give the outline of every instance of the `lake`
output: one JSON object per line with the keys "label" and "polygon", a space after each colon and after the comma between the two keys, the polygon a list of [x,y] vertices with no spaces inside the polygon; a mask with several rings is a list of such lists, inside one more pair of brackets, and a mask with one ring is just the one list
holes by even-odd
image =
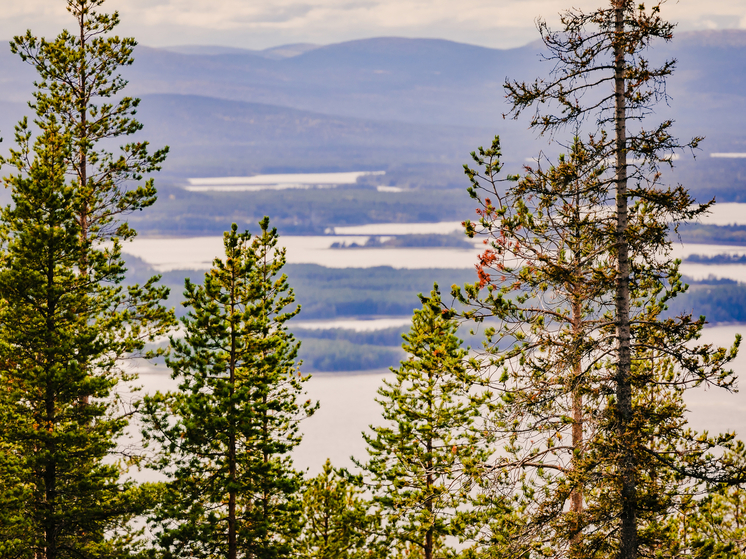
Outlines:
{"label": "lake", "polygon": [[[350,456],[361,458],[365,457],[365,444],[360,433],[370,425],[380,423],[380,406],[375,402],[376,392],[383,379],[392,374],[387,371],[381,370],[361,374],[314,374],[306,385],[309,398],[321,402],[321,408],[314,416],[302,422],[304,440],[294,452],[295,464],[301,468],[308,468],[311,474],[318,473],[327,457],[337,466],[353,467]],[[691,426],[699,430],[708,430],[712,433],[733,430],[742,434],[746,433],[746,393],[700,388],[689,391],[686,398]],[[142,366],[139,382],[146,393],[176,388],[176,384],[163,367]],[[726,325],[705,328],[701,342],[730,346],[737,331],[746,333],[746,325]],[[746,379],[746,348],[733,362],[733,369]]]}
{"label": "lake", "polygon": [[704,224],[723,225],[742,225],[746,224],[746,204],[740,203],[717,203],[712,208],[709,214],[699,219],[699,221]]}
{"label": "lake", "polygon": [[[364,244],[371,235],[381,236],[385,240],[386,236],[405,234],[443,234],[459,230],[460,224],[456,222],[393,224],[377,224],[334,229],[337,235],[313,236],[280,236],[280,244],[286,248],[288,264],[316,264],[332,268],[363,268],[386,266],[403,269],[450,268],[466,269],[473,268],[484,245],[476,241],[473,249],[435,248],[389,248],[331,249],[333,243]],[[219,236],[182,238],[157,238],[139,237],[123,245],[123,252],[139,257],[160,272],[185,269],[208,269],[214,258],[223,254],[223,239]],[[682,273],[696,280],[706,279],[710,276],[746,281],[746,265],[730,264],[717,264],[711,265],[684,262],[681,267]],[[727,245],[693,244],[673,242],[672,257],[683,259],[692,254],[709,255],[724,254],[746,255],[746,247]]]}
{"label": "lake", "polygon": [[[379,407],[375,400],[377,390],[383,378],[391,374],[387,369],[359,374],[317,373],[306,383],[307,398],[320,401],[321,407],[315,414],[302,422],[303,442],[294,452],[293,456],[297,467],[309,470],[312,475],[320,472],[326,458],[330,458],[334,465],[352,467],[350,455],[364,460],[366,452],[361,433],[369,424],[377,422],[380,416]],[[140,375],[136,384],[142,386],[142,393],[150,394],[160,391],[176,390],[177,382],[170,378],[170,373],[164,366],[156,367],[144,365],[139,368]],[[143,471],[133,476],[140,481],[160,479],[156,473]],[[137,439],[135,427],[130,431],[133,441]],[[126,398],[130,393],[122,389],[121,394]]]}
{"label": "lake", "polygon": [[246,192],[266,190],[304,189],[313,188],[331,188],[341,185],[355,184],[363,176],[384,175],[385,171],[359,171],[357,172],[316,173],[258,175],[246,177],[223,177],[193,178],[187,179],[187,184],[184,188],[188,191],[199,192],[215,191],[220,192]]}
{"label": "lake", "polygon": [[[475,242],[475,249],[427,248],[391,248],[331,249],[332,243],[364,244],[373,233],[365,235],[292,236],[279,237],[280,244],[287,249],[287,262],[294,264],[316,264],[333,268],[365,268],[381,266],[414,269],[441,268],[472,268],[480,251]],[[161,272],[184,269],[206,269],[210,267],[213,259],[223,254],[223,236],[211,236],[207,237],[156,238],[140,237],[123,244],[123,252],[140,258]]]}

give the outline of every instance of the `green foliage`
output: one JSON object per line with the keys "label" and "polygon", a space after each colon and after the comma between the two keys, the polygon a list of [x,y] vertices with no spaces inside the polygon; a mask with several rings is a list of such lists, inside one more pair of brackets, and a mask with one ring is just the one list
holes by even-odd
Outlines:
{"label": "green foliage", "polygon": [[118,557],[136,548],[135,534],[127,529],[128,521],[151,506],[154,490],[121,479],[134,457],[116,446],[133,412],[132,403],[119,397],[117,385],[132,378],[121,370],[122,359],[145,354],[144,345],[163,335],[173,322],[173,315],[159,305],[169,291],[156,285],[157,277],[123,290],[125,268],[117,238],[134,234],[118,216],[151,204],[156,194],[151,181],[141,188],[126,190],[125,182],[157,168],[165,153],[148,156],[143,144],[130,144],[118,158],[99,148],[101,142],[141,129],[130,117],[137,103],[127,97],[115,104],[93,105],[93,99],[114,97],[126,83],[114,74],[118,66],[130,64],[133,40],[107,36],[118,23],[118,16],[97,13],[101,0],[70,0],[67,4],[80,32],[77,38],[65,31],[51,42],[33,37],[30,32],[11,41],[11,49],[40,73],[31,107],[35,111],[36,139],[25,118],[16,128],[16,146],[3,161],[17,172],[4,180],[12,190],[13,206],[2,210],[2,265],[0,269],[0,374],[3,380],[1,445],[6,452],[1,465],[3,556],[34,557]]}
{"label": "green foliage", "polygon": [[[128,520],[147,509],[152,491],[148,485],[139,487],[120,479],[127,466],[126,455],[111,461],[132,409],[116,395],[117,384],[129,378],[119,367],[122,357],[142,351],[145,342],[162,334],[170,315],[158,305],[166,291],[150,285],[123,290],[119,285],[125,270],[117,243],[103,250],[81,240],[73,202],[78,190],[65,182],[65,161],[70,149],[69,136],[49,125],[31,147],[22,128],[16,135],[21,148],[11,161],[21,171],[5,180],[12,188],[14,205],[2,211],[0,286],[0,371],[3,386],[0,443],[5,450],[0,477],[4,499],[0,505],[4,551],[15,549],[19,557],[115,557],[123,554],[132,540],[125,530]],[[82,253],[87,255],[89,276],[78,273]]]}
{"label": "green foliage", "polygon": [[179,382],[179,392],[155,395],[144,399],[144,438],[155,443],[159,455],[153,467],[169,476],[162,503],[150,521],[164,557],[225,557],[276,558],[289,556],[300,527],[300,504],[297,494],[301,485],[301,475],[293,469],[289,453],[299,443],[298,420],[313,413],[317,406],[297,403],[307,377],[302,377],[295,364],[299,345],[286,330],[286,324],[300,309],[285,310],[294,300],[283,270],[285,251],[277,248],[277,233],[266,218],[260,223],[261,233],[253,238],[248,233],[238,234],[236,225],[224,236],[225,260],[216,259],[201,287],[187,280],[184,304],[190,311],[182,320],[186,334],[183,339],[172,339],[173,356],[166,362]]}
{"label": "green foliage", "polygon": [[675,531],[677,542],[674,552],[697,559],[743,559],[746,555],[746,500],[746,496],[742,487],[730,487],[722,486],[715,488],[703,498],[693,498],[682,506],[679,512],[670,519],[671,529]]}
{"label": "green foliage", "polygon": [[[35,112],[35,124],[43,129],[56,125],[69,139],[72,148],[64,154],[65,171],[74,177],[76,184],[75,205],[82,237],[104,239],[113,236],[125,238],[135,235],[126,223],[116,220],[119,216],[148,207],[156,201],[156,192],[152,178],[133,190],[125,187],[129,180],[140,181],[144,174],[160,169],[168,148],[148,154],[148,142],[132,142],[121,147],[118,155],[101,146],[112,139],[131,135],[141,130],[142,125],[133,118],[139,103],[138,99],[118,95],[128,83],[117,73],[119,68],[133,64],[132,51],[136,44],[135,39],[110,35],[119,23],[119,13],[107,14],[98,11],[105,0],[67,0],[67,10],[76,20],[75,34],[65,30],[51,41],[36,37],[28,30],[25,35],[14,37],[10,44],[11,51],[35,68],[39,76],[33,101],[28,104]],[[25,120],[21,125],[23,132],[29,131]]]}
{"label": "green foliage", "polygon": [[463,537],[465,533],[465,508],[470,502],[471,485],[468,474],[485,461],[490,453],[486,446],[490,439],[483,434],[480,418],[489,395],[473,389],[482,380],[470,372],[466,365],[467,351],[455,335],[457,325],[448,311],[442,311],[439,293],[435,289],[428,298],[423,298],[423,308],[415,311],[411,331],[404,336],[404,349],[409,355],[394,372],[395,378],[378,390],[379,400],[386,425],[372,428],[372,433],[365,434],[370,460],[363,466],[384,520],[385,531],[398,550],[431,559],[436,555],[455,553],[445,542],[446,536]]}
{"label": "green foliage", "polygon": [[375,550],[378,541],[376,536],[380,525],[379,519],[369,512],[371,503],[364,500],[361,479],[350,476],[347,471],[334,469],[327,458],[321,474],[306,481],[303,496],[304,527],[300,538],[299,555],[308,559],[352,559],[381,556]]}
{"label": "green foliage", "polygon": [[[661,226],[650,207],[636,206],[628,224],[632,256],[630,406],[629,424],[621,428],[617,402],[615,264],[603,183],[604,166],[599,164],[593,143],[587,148],[576,139],[569,154],[546,168],[528,169],[525,177],[514,177],[506,188],[501,177],[499,140],[473,154],[478,169],[465,169],[471,181],[470,193],[480,203],[478,223],[466,222],[468,234],[484,236],[487,243],[478,265],[479,283],[454,288],[453,295],[464,307],[463,316],[476,321],[500,318],[488,331],[483,353],[474,360],[492,374],[491,385],[498,396],[490,428],[503,448],[493,458],[481,506],[513,509],[495,516],[483,535],[485,548],[498,556],[603,557],[619,554],[624,490],[622,461],[631,457],[634,464],[636,553],[646,557],[675,545],[676,537],[666,519],[688,496],[686,480],[740,478],[741,471],[726,460],[715,460],[713,450],[738,451],[731,434],[711,437],[690,432],[686,426],[684,390],[702,384],[730,389],[735,376],[725,368],[735,355],[739,339],[732,349],[693,345],[705,323],[684,315],[675,319],[660,318],[670,300],[686,290],[672,260],[657,263],[646,258]],[[659,241],[658,250],[665,254],[667,243]]]}

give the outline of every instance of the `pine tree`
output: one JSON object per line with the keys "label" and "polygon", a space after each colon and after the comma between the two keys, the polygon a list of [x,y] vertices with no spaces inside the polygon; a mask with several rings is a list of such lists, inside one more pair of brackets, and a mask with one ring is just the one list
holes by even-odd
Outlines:
{"label": "pine tree", "polygon": [[[492,478],[494,500],[511,494],[516,501],[502,503],[520,513],[492,523],[492,553],[516,555],[531,552],[550,557],[605,557],[619,553],[619,524],[623,478],[619,473],[619,455],[632,454],[635,460],[636,499],[645,505],[636,513],[637,552],[647,557],[676,540],[663,521],[690,491],[682,480],[729,477],[721,469],[728,465],[708,455],[716,446],[737,450],[731,435],[707,438],[687,431],[682,391],[702,383],[730,388],[735,377],[725,367],[736,351],[692,345],[705,323],[686,317],[661,320],[666,301],[684,290],[675,262],[651,271],[642,255],[653,249],[646,245],[634,245],[632,308],[634,312],[631,378],[633,415],[629,427],[636,436],[623,440],[618,439],[618,417],[613,396],[618,379],[614,364],[616,323],[613,318],[614,254],[608,244],[609,212],[604,206],[602,146],[574,141],[569,155],[547,169],[527,169],[525,178],[511,177],[515,185],[502,187],[499,140],[473,155],[480,170],[466,169],[472,184],[469,191],[480,203],[480,223],[466,222],[469,235],[484,234],[487,247],[477,267],[480,282],[452,292],[467,308],[464,317],[487,322],[487,351],[482,364],[500,373],[491,384],[500,397],[493,416],[495,434],[505,445],[487,475]],[[630,226],[638,239],[655,239],[663,225],[647,208],[637,206]],[[668,246],[662,241],[657,248],[664,253]]]}
{"label": "pine tree", "polygon": [[[668,384],[680,388],[708,382],[728,389],[734,378],[721,368],[728,361],[728,351],[704,347],[692,353],[685,343],[695,339],[704,323],[685,316],[673,321],[659,319],[666,300],[683,289],[675,266],[670,258],[669,227],[702,214],[709,205],[697,206],[684,188],[661,186],[661,165],[671,165],[675,151],[698,147],[701,137],[682,144],[671,135],[671,120],[646,129],[645,124],[656,101],[665,98],[665,81],[675,66],[672,60],[654,68],[644,53],[657,40],[671,40],[674,26],[661,18],[661,4],[649,7],[626,0],[611,0],[608,6],[586,13],[575,9],[561,14],[562,29],[553,33],[542,20],[538,25],[550,60],[555,63],[550,79],[527,83],[506,82],[507,97],[513,106],[511,113],[516,117],[531,106],[538,106],[530,125],[542,133],[554,134],[569,125],[578,134],[588,134],[599,167],[610,165],[609,172],[600,177],[595,188],[595,198],[604,197],[614,209],[613,219],[606,222],[605,251],[614,267],[613,302],[606,325],[597,329],[603,339],[615,341],[605,368],[612,373],[609,412],[603,419],[607,455],[614,457],[613,475],[606,477],[618,489],[615,500],[619,505],[615,556],[626,559],[637,558],[643,551],[640,515],[649,513],[644,484],[647,461],[652,455],[663,468],[680,469],[674,447],[683,441],[668,440],[665,453],[647,445],[639,431],[649,432],[658,406],[636,406],[660,381],[655,375],[671,375]],[[723,476],[711,463],[689,465],[688,474]],[[543,110],[555,104],[558,113]],[[655,356],[655,366],[644,365]],[[739,471],[730,480],[739,479]]]}
{"label": "pine tree", "polygon": [[162,335],[173,322],[173,314],[159,306],[169,291],[156,285],[157,279],[125,289],[120,286],[125,270],[117,237],[126,238],[134,234],[120,218],[129,211],[146,207],[155,199],[152,182],[128,191],[127,182],[157,168],[165,155],[164,150],[148,157],[145,143],[126,145],[120,157],[102,150],[99,143],[136,131],[141,127],[130,118],[136,101],[126,98],[114,104],[95,102],[117,95],[126,83],[114,74],[118,66],[131,63],[132,40],[107,37],[119,18],[95,13],[102,1],[67,2],[79,25],[79,41],[66,31],[51,43],[28,34],[13,40],[10,47],[41,74],[33,100],[35,140],[26,118],[16,128],[17,146],[3,162],[17,172],[4,181],[11,188],[15,207],[4,209],[2,228],[4,242],[0,292],[3,312],[0,342],[3,348],[2,375],[9,388],[0,401],[3,423],[0,444],[7,451],[1,464],[3,541],[22,556],[48,557],[115,556],[126,549],[131,536],[119,536],[129,518],[144,511],[148,486],[137,489],[129,482],[122,482],[122,475],[133,457],[116,446],[135,408],[118,396],[117,384],[135,378],[119,369],[123,359],[143,355],[144,345]]}
{"label": "pine tree", "polygon": [[372,427],[372,433],[364,434],[370,458],[362,467],[374,493],[374,501],[379,505],[387,536],[400,551],[428,559],[452,552],[445,540],[446,536],[461,537],[465,535],[464,519],[469,508],[472,487],[467,474],[476,465],[483,463],[489,454],[479,417],[490,395],[473,389],[481,380],[466,367],[467,351],[456,336],[457,325],[450,312],[441,309],[440,294],[434,289],[428,298],[423,298],[423,308],[415,311],[410,332],[404,335],[404,348],[410,357],[393,370],[395,377],[392,381],[385,380],[378,392],[386,426]]}
{"label": "pine tree", "polygon": [[[500,142],[496,136],[491,147],[472,154],[478,169],[464,167],[471,183],[469,194],[479,202],[479,223],[466,222],[468,235],[482,235],[487,246],[477,265],[478,282],[463,289],[454,286],[454,298],[464,305],[463,318],[487,323],[481,367],[493,371],[493,386],[500,397],[496,404],[492,427],[504,446],[488,477],[497,476],[496,485],[508,483],[534,487],[527,470],[542,470],[542,490],[533,494],[545,495],[549,486],[555,489],[538,509],[536,499],[528,499],[522,514],[536,517],[521,528],[523,536],[505,538],[508,545],[519,547],[539,534],[549,539],[551,531],[542,525],[540,507],[554,519],[555,530],[566,535],[570,547],[577,547],[582,524],[584,485],[582,474],[587,436],[597,428],[595,415],[602,405],[596,359],[603,351],[593,333],[601,322],[611,280],[607,256],[603,251],[600,215],[605,214],[593,192],[605,170],[594,158],[593,146],[586,147],[576,137],[567,156],[561,155],[557,164],[527,170],[525,177],[501,177]],[[557,515],[555,498],[562,504],[569,499],[569,513]]]}
{"label": "pine tree", "polygon": [[297,401],[307,377],[303,377],[295,365],[299,345],[284,325],[301,309],[285,310],[294,300],[285,275],[280,275],[285,261],[285,250],[277,248],[277,231],[269,228],[268,217],[260,221],[261,233],[253,238],[248,233],[238,234],[236,225],[224,236],[225,260],[216,259],[201,287],[187,280],[184,305],[191,310],[183,320],[185,338],[172,340],[173,356],[166,362],[179,382],[179,392],[146,397],[143,408],[146,440],[155,442],[161,454],[153,467],[169,475],[163,501],[151,521],[164,557],[281,558],[290,555],[300,528],[300,501],[301,475],[293,469],[289,452],[299,443],[298,420],[311,414],[317,408],[308,401],[300,406]]}
{"label": "pine tree", "polygon": [[[103,250],[82,242],[74,208],[75,188],[65,182],[65,162],[71,148],[69,137],[50,123],[30,146],[29,132],[19,127],[16,137],[19,147],[9,160],[21,171],[5,180],[12,189],[13,206],[3,209],[0,224],[0,302],[0,378],[2,382],[0,442],[4,452],[1,473],[0,533],[3,556],[51,559],[89,557],[117,557],[125,554],[132,541],[126,522],[147,509],[153,490],[120,479],[127,466],[126,455],[117,456],[117,438],[123,434],[131,410],[123,408],[114,390],[119,382],[129,377],[117,366],[123,356],[142,351],[145,339],[162,331],[143,329],[127,302],[142,293],[123,290],[119,285],[125,272],[118,244]],[[152,288],[136,310],[159,323],[168,322],[168,313],[158,305],[166,290]],[[90,274],[82,275],[78,266],[82,253],[87,253]],[[88,405],[80,405],[84,395],[92,398]]]}
{"label": "pine tree", "polygon": [[[11,50],[36,69],[39,77],[30,107],[35,113],[34,123],[43,130],[48,126],[59,127],[70,139],[72,147],[65,155],[65,169],[75,185],[75,204],[81,239],[104,240],[113,237],[124,239],[132,237],[135,233],[121,217],[152,205],[156,199],[156,190],[152,178],[136,188],[129,188],[131,181],[142,181],[143,175],[159,169],[167,154],[168,147],[148,154],[148,142],[138,141],[125,144],[117,154],[108,150],[111,140],[132,135],[141,130],[142,126],[134,117],[140,100],[126,96],[116,99],[128,83],[117,73],[120,68],[133,64],[133,50],[137,43],[133,38],[122,38],[111,34],[120,22],[118,13],[109,14],[98,12],[105,0],[67,0],[67,9],[76,21],[75,33],[64,31],[51,41],[36,37],[28,30],[25,35],[14,37],[10,44]],[[86,274],[84,262],[81,271]]]}
{"label": "pine tree", "polygon": [[321,473],[317,476],[306,481],[303,496],[303,507],[304,525],[299,544],[299,556],[310,559],[356,559],[365,557],[382,556],[377,548],[378,542],[377,533],[380,526],[377,516],[369,511],[371,503],[363,497],[362,480],[352,476],[348,472],[335,469],[327,458]]}

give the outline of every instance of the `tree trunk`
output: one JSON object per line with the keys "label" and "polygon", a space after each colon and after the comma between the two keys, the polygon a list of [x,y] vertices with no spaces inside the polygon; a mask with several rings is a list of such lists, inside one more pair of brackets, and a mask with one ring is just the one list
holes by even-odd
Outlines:
{"label": "tree trunk", "polygon": [[[231,413],[229,420],[229,447],[228,451],[229,469],[228,543],[228,559],[237,559],[236,498],[236,491],[235,487],[236,481],[236,435],[234,426],[235,414]],[[236,282],[235,273],[231,279],[231,301],[230,320],[231,344],[229,364],[231,408],[231,412],[233,412],[233,398],[236,380],[235,374],[236,366],[236,335],[234,321],[236,301],[235,286]],[[236,261],[234,257],[231,263],[235,272]]]}
{"label": "tree trunk", "polygon": [[[44,521],[45,559],[56,559],[57,555],[57,541],[56,506],[57,490],[56,486],[57,476],[55,460],[56,452],[53,441],[50,439],[46,446],[49,457],[44,470],[44,481],[45,517]],[[55,406],[55,399],[50,379],[47,381],[46,410],[47,429],[53,430]],[[53,432],[47,435],[53,437]]]}
{"label": "tree trunk", "polygon": [[615,16],[615,33],[613,49],[615,73],[615,138],[616,172],[616,234],[617,264],[615,304],[617,343],[617,358],[616,385],[618,442],[619,446],[618,467],[621,478],[620,513],[621,524],[620,533],[619,559],[636,559],[638,545],[637,536],[636,467],[631,428],[632,405],[630,375],[631,371],[629,279],[630,267],[626,235],[628,225],[627,177],[625,76],[626,72],[624,10],[626,0],[614,0]]}
{"label": "tree trunk", "polygon": [[[57,470],[56,466],[57,450],[54,438],[54,429],[56,421],[56,404],[57,396],[50,368],[50,357],[45,357],[46,364],[45,409],[45,424],[43,428],[46,432],[46,457],[44,471],[44,541],[45,545],[44,559],[56,559],[58,555],[58,546],[57,537],[58,529],[56,516],[57,508]],[[55,284],[54,272],[55,268],[54,253],[51,249],[47,254],[46,271],[47,308],[45,317],[46,341],[47,346],[50,350],[53,346],[54,332],[56,327],[54,319],[56,306],[53,296]]]}
{"label": "tree trunk", "polygon": [[[84,145],[81,141],[79,148],[79,161],[77,173],[80,184],[81,204],[79,218],[81,246],[80,273],[83,278],[88,277],[88,254],[84,244],[88,241],[89,229],[88,204],[85,192],[87,180],[87,157]],[[86,53],[85,18],[83,13],[78,16],[81,57],[78,79],[78,93],[80,104],[78,108],[80,122],[81,136],[85,133],[87,118],[86,82],[87,78],[86,65]],[[81,397],[81,404],[85,406],[89,404],[90,396],[86,394]]]}
{"label": "tree trunk", "polygon": [[[572,394],[572,412],[573,416],[572,435],[573,459],[573,470],[577,469],[577,462],[580,457],[580,451],[583,441],[583,422],[582,395],[579,379],[582,373],[582,366],[580,358],[576,357],[573,364],[573,378],[574,384]],[[579,523],[579,516],[583,511],[583,486],[576,486],[573,490],[570,497],[570,510],[573,515],[575,524],[572,528],[575,532],[570,541],[570,557],[580,557],[580,546],[582,539]],[[581,333],[582,311],[582,303],[576,299],[572,305],[572,311],[573,331],[576,339]]]}
{"label": "tree trunk", "polygon": [[[432,472],[433,468],[432,454],[433,450],[433,439],[429,437],[426,443],[427,456],[426,465],[426,509],[428,513],[428,520],[430,523],[427,530],[424,545],[424,559],[432,559],[433,555],[433,546],[434,548],[433,535],[434,530],[433,523],[433,500],[432,489],[434,481]],[[430,420],[433,421],[433,403],[431,398],[428,403],[430,416]],[[432,371],[428,371],[429,380],[431,384],[433,375]]]}

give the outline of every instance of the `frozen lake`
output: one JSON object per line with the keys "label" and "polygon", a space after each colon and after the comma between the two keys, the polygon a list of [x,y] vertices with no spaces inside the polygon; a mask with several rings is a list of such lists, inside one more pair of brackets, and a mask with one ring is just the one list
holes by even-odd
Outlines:
{"label": "frozen lake", "polygon": [[[364,244],[371,235],[383,236],[405,234],[442,234],[458,231],[462,225],[456,222],[397,224],[378,224],[334,229],[339,235],[311,236],[290,236],[280,237],[280,243],[287,248],[288,263],[311,263],[333,268],[388,266],[407,269],[440,268],[473,268],[483,245],[475,241],[475,249],[435,248],[391,248],[331,249],[332,243]],[[223,253],[222,237],[217,236],[185,238],[155,238],[141,237],[123,245],[124,252],[141,258],[159,271],[186,269],[206,269],[210,267],[213,259]],[[746,265],[723,264],[711,265],[684,262],[681,267],[682,273],[695,279],[705,279],[710,276],[746,281]],[[727,245],[691,244],[684,245],[674,242],[672,256],[683,259],[692,254],[708,255],[725,254],[746,255],[746,247]]]}
{"label": "frozen lake", "polygon": [[258,175],[246,177],[224,177],[192,178],[188,179],[184,190],[198,192],[218,191],[227,192],[246,192],[266,190],[304,189],[315,188],[331,188],[341,185],[355,184],[360,177],[375,175],[385,175],[384,171],[361,171],[357,172],[317,173],[285,174],[276,174]]}
{"label": "frozen lake", "polygon": [[[280,237],[280,244],[287,248],[287,262],[297,264],[316,264],[333,268],[391,266],[397,268],[419,269],[426,268],[472,268],[481,249],[473,249],[433,248],[391,248],[331,249],[332,243],[365,244],[372,232],[366,235],[290,236]],[[210,267],[213,259],[223,254],[223,236],[218,236],[182,238],[154,238],[140,237],[123,245],[123,252],[139,257],[160,272],[182,269],[206,269]]]}
{"label": "frozen lake", "polygon": [[699,220],[701,223],[717,225],[731,225],[735,224],[740,225],[746,224],[746,204],[740,203],[716,203],[713,207],[708,215]]}
{"label": "frozen lake", "polygon": [[[309,469],[311,474],[318,473],[327,457],[337,466],[353,467],[349,456],[365,457],[365,444],[360,434],[372,424],[378,424],[380,416],[380,406],[375,402],[376,392],[383,379],[392,374],[383,370],[363,374],[315,374],[306,385],[308,397],[321,402],[321,408],[315,415],[302,423],[304,440],[294,453],[296,466]],[[712,433],[734,430],[742,435],[746,434],[746,392],[729,393],[724,390],[699,389],[689,391],[686,398],[692,427],[698,430],[708,430]],[[165,368],[161,366],[156,368],[143,367],[138,383],[142,385],[145,393],[174,389],[176,385]],[[746,325],[725,325],[706,328],[701,342],[730,346],[737,332],[746,333]],[[746,348],[733,363],[733,369],[746,380]]]}

